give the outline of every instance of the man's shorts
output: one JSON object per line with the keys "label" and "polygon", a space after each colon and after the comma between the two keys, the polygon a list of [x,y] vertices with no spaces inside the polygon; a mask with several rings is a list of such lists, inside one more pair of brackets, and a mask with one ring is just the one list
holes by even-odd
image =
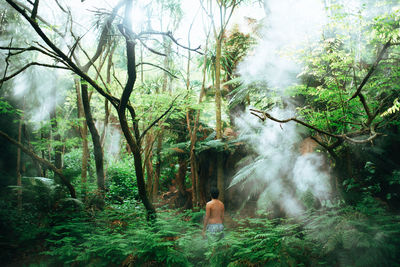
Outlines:
{"label": "man's shorts", "polygon": [[210,233],[219,233],[223,231],[224,229],[224,228],[223,224],[208,224],[206,228],[207,232]]}
{"label": "man's shorts", "polygon": [[208,240],[214,242],[218,241],[224,237],[224,233],[223,232],[224,228],[223,224],[208,224],[207,227],[206,227]]}

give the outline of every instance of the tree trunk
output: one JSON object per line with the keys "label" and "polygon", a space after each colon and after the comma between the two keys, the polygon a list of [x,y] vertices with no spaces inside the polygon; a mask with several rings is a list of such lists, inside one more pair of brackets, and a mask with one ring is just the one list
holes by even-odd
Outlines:
{"label": "tree trunk", "polygon": [[193,125],[193,127],[191,127],[190,122],[190,111],[187,111],[186,115],[188,132],[189,132],[190,142],[189,153],[191,172],[192,192],[192,203],[193,207],[197,206],[198,201],[196,191],[197,193],[196,175],[195,158],[194,151],[194,147],[196,140],[195,141],[196,135],[196,128],[195,130],[196,125]]}
{"label": "tree trunk", "polygon": [[75,78],[75,86],[77,98],[78,118],[83,120],[82,121],[82,125],[79,126],[79,129],[82,140],[82,149],[81,172],[81,182],[82,194],[83,198],[86,198],[87,184],[88,158],[89,160],[89,148],[87,136],[88,134],[87,124],[85,119],[84,118],[84,111],[81,94],[80,91],[80,82],[79,78]]}
{"label": "tree trunk", "polygon": [[[54,162],[55,166],[59,169],[62,169],[62,150],[61,139],[59,134],[57,131],[58,126],[57,119],[56,110],[57,106],[55,105],[53,110],[50,113],[51,126],[53,139],[53,147],[55,155]],[[56,99],[55,95],[54,94],[54,99]]]}
{"label": "tree trunk", "polygon": [[187,161],[184,155],[180,156],[178,156],[178,165],[179,163],[178,171],[176,179],[176,184],[180,195],[183,196],[186,194],[185,180],[187,169]]}
{"label": "tree trunk", "polygon": [[153,190],[153,174],[152,155],[152,149],[154,141],[152,136],[149,132],[146,136],[145,158],[145,164],[147,176],[147,185],[146,183],[148,197],[150,200],[154,198],[152,196]]}
{"label": "tree trunk", "polygon": [[[23,135],[25,139],[27,144],[28,144],[28,148],[33,151],[34,150],[32,145],[30,141],[30,136],[28,131],[27,126],[24,122],[22,126]],[[37,171],[37,176],[40,177],[44,177],[43,172],[42,174],[42,169],[40,165],[37,161],[33,161],[33,163]]]}
{"label": "tree trunk", "polygon": [[157,138],[156,157],[156,163],[154,176],[153,193],[153,201],[154,203],[157,199],[159,187],[159,182],[161,174],[161,155],[162,143],[164,131],[165,130],[161,127],[160,133]]}
{"label": "tree trunk", "polygon": [[[221,54],[222,38],[223,34],[221,32],[220,35],[216,37],[216,47],[215,70],[215,91],[216,113],[216,138],[221,140],[222,136],[222,131],[221,110],[221,99],[220,76],[220,72],[221,68],[220,64],[221,58]],[[217,159],[217,185],[219,192],[219,199],[224,202],[224,190],[223,169],[223,165],[222,154],[218,152]]]}
{"label": "tree trunk", "polygon": [[[47,138],[44,133],[43,127],[43,123],[41,121],[40,123],[41,127],[40,128],[40,139],[43,140],[47,139]],[[43,177],[47,177],[47,169],[44,165],[40,165],[42,166],[42,175]],[[44,160],[46,156],[46,150],[43,148],[41,151],[41,156]]]}
{"label": "tree trunk", "polygon": [[[16,168],[17,184],[18,188],[19,186],[17,193],[17,204],[19,209],[23,208],[22,207],[22,192],[21,188],[22,184],[21,175],[21,150],[18,146],[17,153],[17,161]],[[21,143],[22,137],[22,132],[23,116],[22,116],[19,122],[18,133],[18,142]]]}
{"label": "tree trunk", "polygon": [[95,163],[96,167],[97,183],[98,189],[104,191],[105,189],[105,181],[103,161],[103,153],[99,134],[93,120],[92,116],[89,102],[88,89],[87,83],[81,83],[82,100],[85,116],[88,127],[91,134],[92,138],[94,153]]}
{"label": "tree trunk", "polygon": [[[120,26],[119,30],[124,36],[126,41],[127,63],[127,69],[128,79],[124,88],[118,108],[118,115],[122,131],[133,154],[139,195],[146,209],[148,221],[156,217],[156,213],[154,207],[147,197],[144,179],[144,175],[142,165],[142,161],[140,145],[141,138],[139,132],[138,123],[134,109],[130,107],[128,107],[128,102],[136,80],[136,75],[135,44],[129,37],[123,26]],[[126,3],[124,19],[123,23],[127,29],[131,29],[132,25],[130,19],[132,8],[132,2],[128,1]],[[134,136],[132,134],[128,125],[126,114],[126,108],[130,108],[129,111],[132,119]]]}

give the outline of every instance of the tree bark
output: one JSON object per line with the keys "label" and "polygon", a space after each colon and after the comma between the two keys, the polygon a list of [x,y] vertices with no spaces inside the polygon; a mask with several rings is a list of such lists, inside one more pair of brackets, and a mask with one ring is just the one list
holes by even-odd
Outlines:
{"label": "tree bark", "polygon": [[153,198],[152,193],[153,195],[153,174],[152,155],[152,149],[154,141],[151,133],[146,134],[146,146],[144,150],[145,152],[145,164],[147,176],[147,184],[146,184],[148,196],[148,197],[151,201]]}
{"label": "tree bark", "polygon": [[105,189],[105,181],[103,161],[103,153],[99,134],[95,126],[93,118],[91,112],[88,93],[88,88],[87,83],[83,82],[85,83],[81,83],[81,93],[84,112],[87,124],[92,137],[93,146],[94,152],[95,163],[96,167],[97,183],[98,189],[104,191]]}
{"label": "tree bark", "polygon": [[128,102],[134,86],[137,76],[135,54],[135,43],[127,34],[124,27],[131,30],[132,26],[130,19],[132,8],[132,2],[128,1],[126,3],[124,19],[124,26],[120,25],[119,28],[120,32],[124,35],[126,41],[127,63],[127,69],[128,79],[124,88],[118,108],[118,115],[122,131],[133,154],[139,195],[146,209],[149,220],[154,219],[156,215],[154,207],[147,197],[144,179],[144,175],[142,165],[142,158],[140,146],[140,135],[137,121],[134,109],[131,107],[129,111],[131,115],[133,124],[134,136],[132,134],[128,125],[126,114],[126,110],[128,107]]}
{"label": "tree bark", "polygon": [[[222,131],[221,110],[221,101],[220,74],[221,68],[220,64],[221,58],[221,54],[222,38],[223,34],[221,31],[220,35],[216,36],[216,47],[215,70],[215,92],[216,114],[216,138],[221,140],[222,136]],[[224,192],[225,188],[224,188],[223,165],[223,161],[222,154],[218,152],[217,159],[217,185],[219,192],[219,199],[224,202]]]}
{"label": "tree bark", "polygon": [[56,102],[56,92],[54,92],[54,96],[53,94],[55,104],[54,108],[50,113],[50,117],[52,133],[53,141],[54,157],[54,162],[55,166],[59,169],[62,169],[62,150],[60,134],[57,132],[58,128],[57,118],[56,111],[57,107]]}
{"label": "tree bark", "polygon": [[156,157],[156,163],[154,176],[153,193],[153,201],[154,203],[157,199],[159,187],[159,182],[161,174],[161,156],[162,142],[163,138],[164,130],[165,129],[161,128],[160,133],[157,138]]}
{"label": "tree bark", "polygon": [[88,169],[89,149],[88,140],[87,138],[88,132],[86,120],[84,116],[84,111],[80,89],[80,87],[81,87],[79,78],[75,78],[75,86],[77,98],[78,118],[83,120],[82,121],[82,125],[79,126],[79,129],[82,140],[82,149],[81,172],[81,181],[82,195],[85,199],[86,196],[87,186],[87,173]]}
{"label": "tree bark", "polygon": [[[18,187],[17,198],[17,204],[19,209],[23,208],[22,207],[22,192],[21,188],[22,184],[21,173],[21,148],[18,147],[17,152],[17,162],[16,167],[17,185],[19,188]],[[22,116],[19,122],[18,133],[18,142],[21,143],[22,137],[22,132],[23,116]]]}

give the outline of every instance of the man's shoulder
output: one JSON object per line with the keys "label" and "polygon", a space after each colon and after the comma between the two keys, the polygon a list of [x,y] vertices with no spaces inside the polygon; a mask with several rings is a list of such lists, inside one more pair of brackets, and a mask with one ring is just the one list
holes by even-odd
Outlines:
{"label": "man's shoulder", "polygon": [[224,206],[223,202],[217,199],[213,200],[212,200],[206,203],[206,206],[211,206],[220,205]]}
{"label": "man's shoulder", "polygon": [[206,206],[209,206],[213,204],[212,200],[208,202],[207,201]]}

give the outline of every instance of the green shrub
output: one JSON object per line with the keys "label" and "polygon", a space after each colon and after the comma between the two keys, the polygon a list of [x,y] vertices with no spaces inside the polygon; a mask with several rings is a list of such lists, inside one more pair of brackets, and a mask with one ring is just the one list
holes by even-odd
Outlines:
{"label": "green shrub", "polygon": [[309,214],[305,228],[305,237],[307,241],[317,244],[312,247],[314,256],[325,261],[327,265],[334,266],[398,266],[400,262],[400,216],[394,216],[383,209],[371,195],[365,194],[362,201],[358,203],[355,207],[341,205],[337,205],[328,209],[313,212]]}
{"label": "green shrub", "polygon": [[138,193],[136,181],[136,177],[134,168],[130,159],[120,161],[116,162],[110,166],[109,166],[107,174],[107,179],[109,191],[107,195],[110,199],[115,199],[119,198],[128,199],[138,199]]}

